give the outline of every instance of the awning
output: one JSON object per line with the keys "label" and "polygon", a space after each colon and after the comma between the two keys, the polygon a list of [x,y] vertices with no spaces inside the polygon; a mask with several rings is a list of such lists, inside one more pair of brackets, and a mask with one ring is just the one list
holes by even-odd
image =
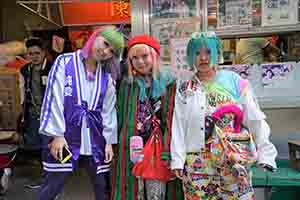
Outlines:
{"label": "awning", "polygon": [[89,25],[112,24],[119,24],[130,23],[130,0],[114,0],[110,1],[98,0],[57,0],[21,0],[16,2],[27,9],[54,24],[58,26],[82,26]]}

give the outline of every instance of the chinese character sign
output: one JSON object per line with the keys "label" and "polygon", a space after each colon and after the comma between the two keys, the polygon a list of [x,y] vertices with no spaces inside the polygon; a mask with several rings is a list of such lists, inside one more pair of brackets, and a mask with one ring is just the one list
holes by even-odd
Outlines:
{"label": "chinese character sign", "polygon": [[113,3],[112,10],[112,16],[116,16],[115,15],[122,17],[126,17],[130,16],[130,9],[129,11],[130,6],[128,5],[130,5],[129,1],[123,0],[124,1],[116,0],[111,3]]}

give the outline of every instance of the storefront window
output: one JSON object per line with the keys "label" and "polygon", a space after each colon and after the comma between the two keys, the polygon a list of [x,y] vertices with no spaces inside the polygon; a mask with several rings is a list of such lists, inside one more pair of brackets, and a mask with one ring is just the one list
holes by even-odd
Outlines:
{"label": "storefront window", "polygon": [[[219,63],[221,68],[227,68],[235,71],[240,74],[243,78],[248,78],[251,83],[259,101],[261,101],[263,106],[267,108],[299,106],[299,94],[295,92],[300,79],[298,71],[300,56],[300,0],[187,0],[183,1],[175,0],[156,0],[142,1],[136,0],[132,5],[137,17],[132,26],[137,28],[132,33],[137,34],[144,33],[149,34],[158,39],[161,45],[161,56],[162,60],[161,64],[170,66],[179,69],[190,69],[186,62],[186,47],[191,33],[195,31],[215,31],[222,41],[224,49],[223,53],[224,63]],[[276,47],[275,50],[270,48],[271,43]],[[184,72],[183,75],[189,74],[184,71],[178,70],[179,73]],[[271,77],[269,72],[270,70],[275,74]],[[288,101],[286,97],[290,97]]]}
{"label": "storefront window", "polygon": [[273,26],[286,25],[297,24],[298,22],[298,1],[296,0],[290,1],[292,0],[262,0],[262,26]]}
{"label": "storefront window", "polygon": [[300,57],[300,39],[299,32],[292,32],[294,33],[282,34],[275,34],[263,36],[259,36],[242,38],[230,39],[226,39],[222,40],[224,52],[223,53],[224,61],[223,65],[240,64],[252,64],[273,63],[282,62],[299,61]]}
{"label": "storefront window", "polygon": [[291,25],[299,23],[298,11],[299,13],[299,2],[295,0],[296,1],[286,0],[207,0],[207,10],[208,30],[228,30],[228,28],[232,28],[235,30],[239,30],[245,28],[268,27],[272,26]]}
{"label": "storefront window", "polygon": [[[188,39],[193,32],[202,30],[215,31],[223,40],[224,52],[224,56],[225,65],[238,63],[237,48],[240,38],[260,38],[264,37],[268,39],[274,40],[278,38],[276,45],[280,50],[281,55],[271,58],[264,58],[263,62],[271,62],[275,60],[279,62],[298,60],[299,54],[298,40],[296,31],[298,31],[300,26],[299,19],[300,2],[288,0],[149,0],[145,10],[150,15],[143,15],[137,25],[149,34],[158,39],[161,46],[161,64],[183,69],[190,69],[186,62],[186,48]],[[137,7],[135,13],[143,13]],[[142,28],[143,25],[148,26],[148,28]]]}
{"label": "storefront window", "polygon": [[[233,27],[239,27],[237,28],[250,26],[252,23],[251,12],[252,14],[251,4],[252,0],[238,0],[240,1],[234,0],[207,0],[208,5],[207,3],[208,29],[211,30],[220,29],[224,28]],[[255,2],[255,0],[252,1]]]}

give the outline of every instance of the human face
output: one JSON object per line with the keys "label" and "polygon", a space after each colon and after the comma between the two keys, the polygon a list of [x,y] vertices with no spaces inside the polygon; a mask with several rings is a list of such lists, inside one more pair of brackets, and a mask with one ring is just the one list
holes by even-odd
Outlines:
{"label": "human face", "polygon": [[36,46],[32,46],[27,49],[27,56],[28,60],[32,62],[32,64],[36,65],[40,65],[43,61],[45,56],[45,52],[40,47]]}
{"label": "human face", "polygon": [[148,46],[141,44],[142,45],[137,45],[131,48],[129,52],[129,55],[130,61],[134,69],[138,74],[143,75],[148,75],[152,73],[153,63],[153,57],[151,54],[151,50]]}
{"label": "human face", "polygon": [[214,70],[209,64],[210,62],[210,50],[206,48],[200,48],[196,53],[195,67],[196,67],[198,75],[203,78],[205,79],[208,78],[213,74]]}
{"label": "human face", "polygon": [[102,61],[107,60],[113,57],[114,51],[112,47],[109,43],[104,37],[100,36],[98,36],[95,40],[95,41],[92,48],[92,57],[97,61]]}

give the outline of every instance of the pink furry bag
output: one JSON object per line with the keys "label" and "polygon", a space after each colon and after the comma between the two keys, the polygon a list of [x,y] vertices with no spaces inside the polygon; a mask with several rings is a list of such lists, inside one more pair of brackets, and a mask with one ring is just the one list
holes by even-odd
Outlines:
{"label": "pink furry bag", "polygon": [[[216,125],[212,134],[210,147],[214,159],[218,165],[226,166],[228,164],[233,165],[237,163],[246,166],[250,166],[257,161],[257,154],[256,145],[253,138],[252,134],[246,129],[242,129],[241,125],[243,118],[243,113],[240,108],[236,105],[225,105],[212,114],[214,120]],[[232,114],[234,119],[233,128],[234,132],[227,132],[223,129],[218,126],[218,122],[222,121],[222,118],[227,114]]]}

